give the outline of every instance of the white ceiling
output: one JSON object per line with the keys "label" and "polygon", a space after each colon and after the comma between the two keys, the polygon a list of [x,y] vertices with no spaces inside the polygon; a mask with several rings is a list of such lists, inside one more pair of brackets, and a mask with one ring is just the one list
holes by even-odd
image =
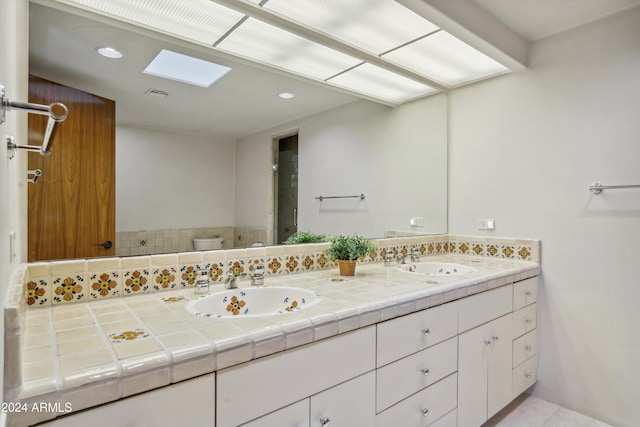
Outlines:
{"label": "white ceiling", "polygon": [[[165,36],[155,37],[151,32],[113,21],[67,7],[65,11],[50,8],[38,3],[59,6],[54,0],[32,0],[30,15],[30,73],[101,96],[115,100],[118,123],[235,139],[355,101],[359,98],[351,94],[298,77]],[[456,7],[479,6],[526,40],[533,41],[587,23],[640,4],[640,0],[456,0]],[[162,48],[216,62],[234,68],[232,72],[207,89],[146,75],[141,72]],[[94,49],[105,45],[114,45],[123,50],[126,57],[121,60],[108,60],[97,55]],[[169,92],[167,99],[155,98],[144,94],[149,88]],[[287,101],[276,97],[279,92],[293,92],[297,98]],[[416,0],[416,4],[444,2],[452,0]]]}
{"label": "white ceiling", "polygon": [[553,35],[628,9],[640,5],[640,0],[472,0],[528,41],[533,41]]}

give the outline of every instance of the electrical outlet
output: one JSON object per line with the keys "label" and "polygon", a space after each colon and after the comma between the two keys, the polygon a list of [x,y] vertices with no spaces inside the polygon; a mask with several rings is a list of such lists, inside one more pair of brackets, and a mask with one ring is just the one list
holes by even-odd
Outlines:
{"label": "electrical outlet", "polygon": [[424,227],[424,218],[420,217],[411,217],[410,220],[410,225],[413,227]]}
{"label": "electrical outlet", "polygon": [[479,225],[478,229],[481,230],[494,230],[495,228],[495,220],[493,219],[480,219],[479,221]]}

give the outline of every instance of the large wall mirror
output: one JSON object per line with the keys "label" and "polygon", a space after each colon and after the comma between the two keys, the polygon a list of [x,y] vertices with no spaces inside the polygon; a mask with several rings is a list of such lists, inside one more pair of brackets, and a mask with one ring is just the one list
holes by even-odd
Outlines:
{"label": "large wall mirror", "polygon": [[[447,95],[439,92],[394,107],[238,58],[158,32],[47,0],[30,2],[30,74],[115,101],[116,109],[116,255],[134,255],[193,250],[192,238],[222,236],[225,248],[280,244],[295,230],[328,235],[356,233],[370,238],[407,234],[438,234],[447,232]],[[142,73],[149,63],[163,49],[230,67],[230,71],[207,89]],[[125,54],[121,59],[107,59],[96,54],[97,47],[112,46]],[[282,99],[278,95],[284,92],[295,94],[293,99]]]}

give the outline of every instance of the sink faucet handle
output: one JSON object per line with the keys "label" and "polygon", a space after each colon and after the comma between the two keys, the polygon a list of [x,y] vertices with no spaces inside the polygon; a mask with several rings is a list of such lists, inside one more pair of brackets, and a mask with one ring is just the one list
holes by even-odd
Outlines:
{"label": "sink faucet handle", "polygon": [[419,249],[417,246],[413,248],[411,254],[411,261],[414,262],[419,262],[420,260],[420,256],[421,254]]}
{"label": "sink faucet handle", "polygon": [[387,266],[393,265],[395,261],[393,255],[393,250],[391,249],[387,249],[386,252],[385,260],[384,265]]}
{"label": "sink faucet handle", "polygon": [[252,266],[253,274],[249,275],[251,276],[251,285],[256,286],[260,286],[264,285],[264,277],[265,267],[263,263],[257,263]]}

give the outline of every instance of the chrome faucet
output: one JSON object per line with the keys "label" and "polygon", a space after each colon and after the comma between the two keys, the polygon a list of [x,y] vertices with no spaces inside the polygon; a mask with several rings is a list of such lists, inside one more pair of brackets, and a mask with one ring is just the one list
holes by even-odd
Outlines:
{"label": "chrome faucet", "polygon": [[254,264],[252,268],[254,273],[250,274],[251,280],[251,285],[254,286],[260,286],[264,285],[264,278],[265,268],[264,264],[260,263],[256,264]]}
{"label": "chrome faucet", "polygon": [[247,276],[246,275],[246,273],[241,273],[237,275],[235,274],[233,270],[229,270],[227,273],[225,281],[225,289],[236,289],[238,286],[237,282],[239,278]]}
{"label": "chrome faucet", "polygon": [[[411,262],[419,262],[420,260],[420,252],[419,250],[416,246],[411,252],[410,256]],[[406,262],[406,257],[410,255],[408,254],[398,254],[396,261],[398,263],[405,264]]]}

